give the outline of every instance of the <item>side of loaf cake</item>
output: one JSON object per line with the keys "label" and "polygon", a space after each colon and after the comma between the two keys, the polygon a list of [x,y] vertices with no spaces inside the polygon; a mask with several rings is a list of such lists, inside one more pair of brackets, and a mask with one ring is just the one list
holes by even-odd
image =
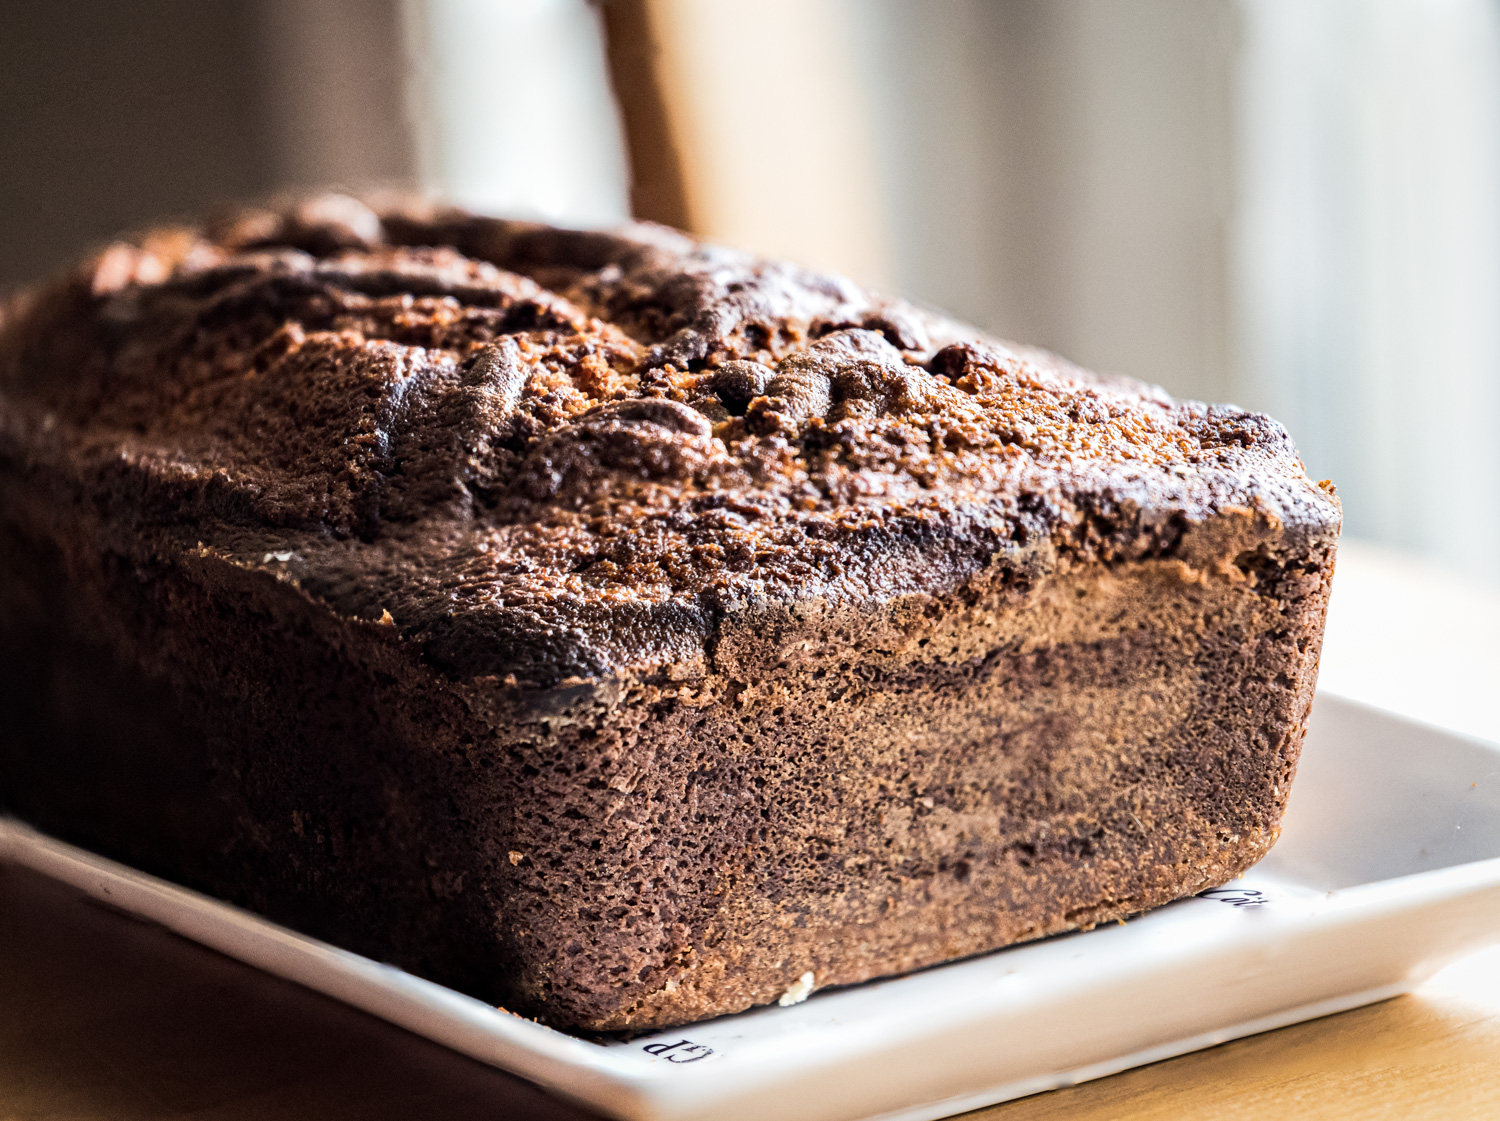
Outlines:
{"label": "side of loaf cake", "polygon": [[579,233],[406,202],[383,210],[328,196],[116,243],[66,277],[10,301],[0,321],[0,617],[0,807],[58,836],[557,1026],[609,1031],[673,1025],[774,1001],[810,971],[818,988],[863,981],[1133,914],[1224,882],[1251,866],[1275,841],[1306,726],[1340,519],[1331,487],[1309,481],[1285,432],[1271,419],[1093,375],[830,277],[708,246],[656,226]]}

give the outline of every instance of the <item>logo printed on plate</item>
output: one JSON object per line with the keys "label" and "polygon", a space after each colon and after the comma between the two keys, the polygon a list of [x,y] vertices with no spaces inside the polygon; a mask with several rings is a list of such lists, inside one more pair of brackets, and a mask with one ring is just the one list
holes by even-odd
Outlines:
{"label": "logo printed on plate", "polygon": [[642,1049],[649,1054],[679,1065],[697,1062],[710,1057],[715,1053],[713,1049],[705,1045],[692,1043],[689,1039],[682,1039],[672,1043],[658,1042],[644,1045]]}
{"label": "logo printed on plate", "polygon": [[1257,889],[1224,887],[1205,891],[1199,894],[1198,898],[1208,899],[1238,907],[1249,907],[1262,906],[1271,902],[1270,896],[1265,892]]}

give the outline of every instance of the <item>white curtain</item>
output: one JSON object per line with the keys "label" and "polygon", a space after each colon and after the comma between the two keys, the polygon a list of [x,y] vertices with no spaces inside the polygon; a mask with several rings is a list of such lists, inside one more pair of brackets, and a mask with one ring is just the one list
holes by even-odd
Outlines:
{"label": "white curtain", "polygon": [[1234,250],[1235,338],[1243,395],[1288,423],[1311,470],[1336,479],[1345,501],[1347,532],[1435,555],[1477,574],[1500,578],[1500,9],[1493,0],[1241,0],[1242,35],[1238,70],[1237,197]]}
{"label": "white curtain", "polygon": [[409,92],[418,140],[418,179],[451,200],[482,211],[574,225],[611,225],[628,216],[628,178],[621,130],[609,87],[599,11],[586,0],[401,0],[410,61]]}

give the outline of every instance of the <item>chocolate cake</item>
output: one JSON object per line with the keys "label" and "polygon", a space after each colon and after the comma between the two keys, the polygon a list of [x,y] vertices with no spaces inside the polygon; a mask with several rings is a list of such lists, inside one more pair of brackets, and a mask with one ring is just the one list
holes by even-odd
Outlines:
{"label": "chocolate cake", "polygon": [[59,837],[557,1026],[608,1031],[680,1024],[819,988],[857,982],[1127,916],[1227,881],[1275,842],[1308,717],[1340,514],[1330,485],[1310,483],[1284,430],[1268,418],[1090,374],[835,279],[703,244],[658,226],[581,233],[407,203],[379,212],[347,197],[324,197],[114,244],[69,276],[12,300],[0,325],[0,650],[0,804]]}

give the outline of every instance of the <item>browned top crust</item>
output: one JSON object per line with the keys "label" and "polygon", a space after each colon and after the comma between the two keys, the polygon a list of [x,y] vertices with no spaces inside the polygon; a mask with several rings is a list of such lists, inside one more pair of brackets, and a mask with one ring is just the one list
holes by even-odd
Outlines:
{"label": "browned top crust", "polygon": [[1265,416],[1173,399],[1143,384],[1102,381],[1041,352],[1015,347],[838,279],[700,243],[658,226],[583,233],[408,203],[378,211],[345,196],[321,196],[279,211],[253,210],[201,229],[171,228],[110,246],[70,276],[13,301],[0,324],[0,466],[55,488],[57,501],[82,504],[131,541],[200,551],[289,580],[347,617],[393,622],[436,666],[456,675],[508,674],[543,685],[569,677],[648,672],[703,656],[727,612],[810,599],[858,606],[911,593],[945,595],[988,568],[1022,584],[1062,565],[1179,556],[1192,528],[1233,513],[1261,525],[1259,550],[1295,552],[1337,531],[1337,501],[1309,481],[1283,428]]}

